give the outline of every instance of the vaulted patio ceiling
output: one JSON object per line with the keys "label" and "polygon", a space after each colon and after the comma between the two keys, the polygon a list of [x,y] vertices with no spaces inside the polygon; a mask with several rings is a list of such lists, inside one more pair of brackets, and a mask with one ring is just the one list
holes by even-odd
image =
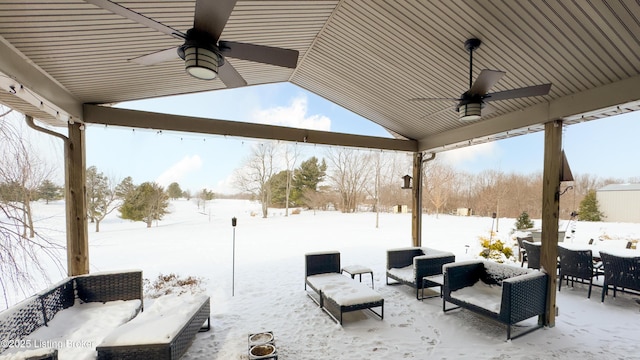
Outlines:
{"label": "vaulted patio ceiling", "polygon": [[[287,48],[299,51],[298,66],[293,69],[227,58],[250,85],[288,81],[344,107],[384,127],[399,140],[380,147],[419,151],[436,151],[543,130],[543,123],[561,118],[568,124],[639,109],[640,89],[640,3],[634,0],[589,1],[438,1],[374,1],[370,0],[238,1],[233,10],[220,39]],[[0,0],[0,102],[57,127],[71,120],[134,126],[181,128],[185,122],[202,123],[201,119],[118,112],[84,104],[105,105],[137,99],[226,89],[220,80],[202,81],[185,74],[183,61],[178,59],[147,67],[128,60],[180,44],[180,40],[80,0]],[[494,109],[477,122],[462,123],[450,102],[408,101],[420,97],[458,97],[469,87],[468,55],[462,44],[473,36],[484,42],[474,55],[474,79],[483,68],[507,71],[492,92],[552,82],[549,95],[492,102]],[[149,1],[131,0],[114,2],[185,33],[193,25],[195,0]],[[213,119],[192,129],[204,132],[303,141],[303,132],[258,126],[236,127]],[[366,142],[357,137],[332,138],[332,134],[320,134],[324,142],[376,148],[377,138]]]}

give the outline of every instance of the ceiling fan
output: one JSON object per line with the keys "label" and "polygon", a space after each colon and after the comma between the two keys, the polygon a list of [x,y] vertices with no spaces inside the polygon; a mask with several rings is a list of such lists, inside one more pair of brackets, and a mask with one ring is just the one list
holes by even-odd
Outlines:
{"label": "ceiling fan", "polygon": [[414,98],[409,101],[457,101],[456,110],[459,114],[459,119],[465,121],[472,121],[481,119],[481,110],[487,102],[527,97],[547,95],[551,89],[551,84],[544,84],[490,93],[489,90],[505,75],[505,71],[483,69],[474,82],[472,76],[473,56],[473,52],[479,48],[482,41],[476,38],[472,38],[465,41],[465,48],[469,53],[469,89],[462,94],[459,98]]}
{"label": "ceiling fan", "polygon": [[145,55],[131,60],[142,65],[152,65],[179,57],[184,60],[187,73],[199,79],[211,80],[217,77],[229,88],[248,85],[245,80],[225,58],[230,57],[290,68],[296,68],[299,51],[239,42],[218,40],[236,3],[236,0],[197,0],[195,9],[194,26],[185,33],[181,32],[122,6],[109,0],[84,0],[89,3],[184,41],[183,45]]}

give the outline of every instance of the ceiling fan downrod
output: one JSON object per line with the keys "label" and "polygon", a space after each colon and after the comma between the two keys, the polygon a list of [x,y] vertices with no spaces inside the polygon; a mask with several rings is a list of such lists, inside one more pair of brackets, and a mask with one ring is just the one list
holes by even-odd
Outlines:
{"label": "ceiling fan downrod", "polygon": [[480,47],[481,43],[482,43],[480,39],[474,38],[470,38],[465,41],[465,49],[469,52],[470,56],[469,75],[469,88],[471,88],[473,84],[473,52]]}

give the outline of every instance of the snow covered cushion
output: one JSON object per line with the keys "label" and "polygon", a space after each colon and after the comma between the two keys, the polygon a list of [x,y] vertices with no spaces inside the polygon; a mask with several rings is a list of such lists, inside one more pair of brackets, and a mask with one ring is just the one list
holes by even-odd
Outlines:
{"label": "snow covered cushion", "polygon": [[415,269],[413,265],[401,268],[394,268],[388,269],[388,273],[391,275],[403,280],[404,281],[412,283],[415,279]]}
{"label": "snow covered cushion", "polygon": [[320,274],[307,277],[307,281],[316,289],[322,292],[323,295],[331,299],[341,306],[349,306],[376,302],[382,300],[381,295],[374,290],[365,285],[355,281],[349,277],[336,273],[328,273],[324,274]]}
{"label": "snow covered cushion", "polygon": [[108,335],[99,346],[104,347],[130,345],[155,344],[159,344],[170,343],[173,339],[182,329],[184,324],[188,323],[193,316],[199,310],[209,297],[203,294],[197,295],[169,295],[163,296],[155,300],[145,311],[129,322],[120,326]]}
{"label": "snow covered cushion", "polygon": [[451,297],[482,308],[498,314],[500,312],[502,292],[501,286],[494,284],[487,284],[482,281],[478,281],[473,286],[467,287],[451,292]]}

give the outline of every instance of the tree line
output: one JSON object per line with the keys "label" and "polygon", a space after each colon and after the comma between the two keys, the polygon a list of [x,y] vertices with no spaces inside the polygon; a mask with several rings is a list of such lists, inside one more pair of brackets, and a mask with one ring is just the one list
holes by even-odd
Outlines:
{"label": "tree line", "polygon": [[[250,154],[241,166],[235,170],[234,177],[237,190],[249,194],[262,204],[262,217],[268,217],[267,207],[287,208],[294,207],[305,207],[311,209],[336,209],[346,213],[360,211],[390,211],[398,205],[411,205],[411,191],[401,188],[403,176],[411,173],[412,159],[411,154],[332,147],[326,150],[321,160],[314,156],[298,164],[300,153],[294,145],[281,146],[276,143],[263,143],[254,146]],[[423,168],[423,212],[434,214],[456,214],[459,209],[469,209],[471,214],[482,216],[495,216],[516,218],[525,212],[534,218],[542,218],[542,198],[543,176],[541,171],[526,174],[489,169],[476,173],[460,171],[437,156],[434,160],[425,162]],[[626,179],[612,178],[602,178],[589,174],[577,174],[573,182],[565,182],[561,184],[560,217],[566,219],[579,212],[584,198],[595,205],[595,190],[609,184],[629,182],[640,182],[640,177]],[[593,220],[591,214],[582,220]]]}

